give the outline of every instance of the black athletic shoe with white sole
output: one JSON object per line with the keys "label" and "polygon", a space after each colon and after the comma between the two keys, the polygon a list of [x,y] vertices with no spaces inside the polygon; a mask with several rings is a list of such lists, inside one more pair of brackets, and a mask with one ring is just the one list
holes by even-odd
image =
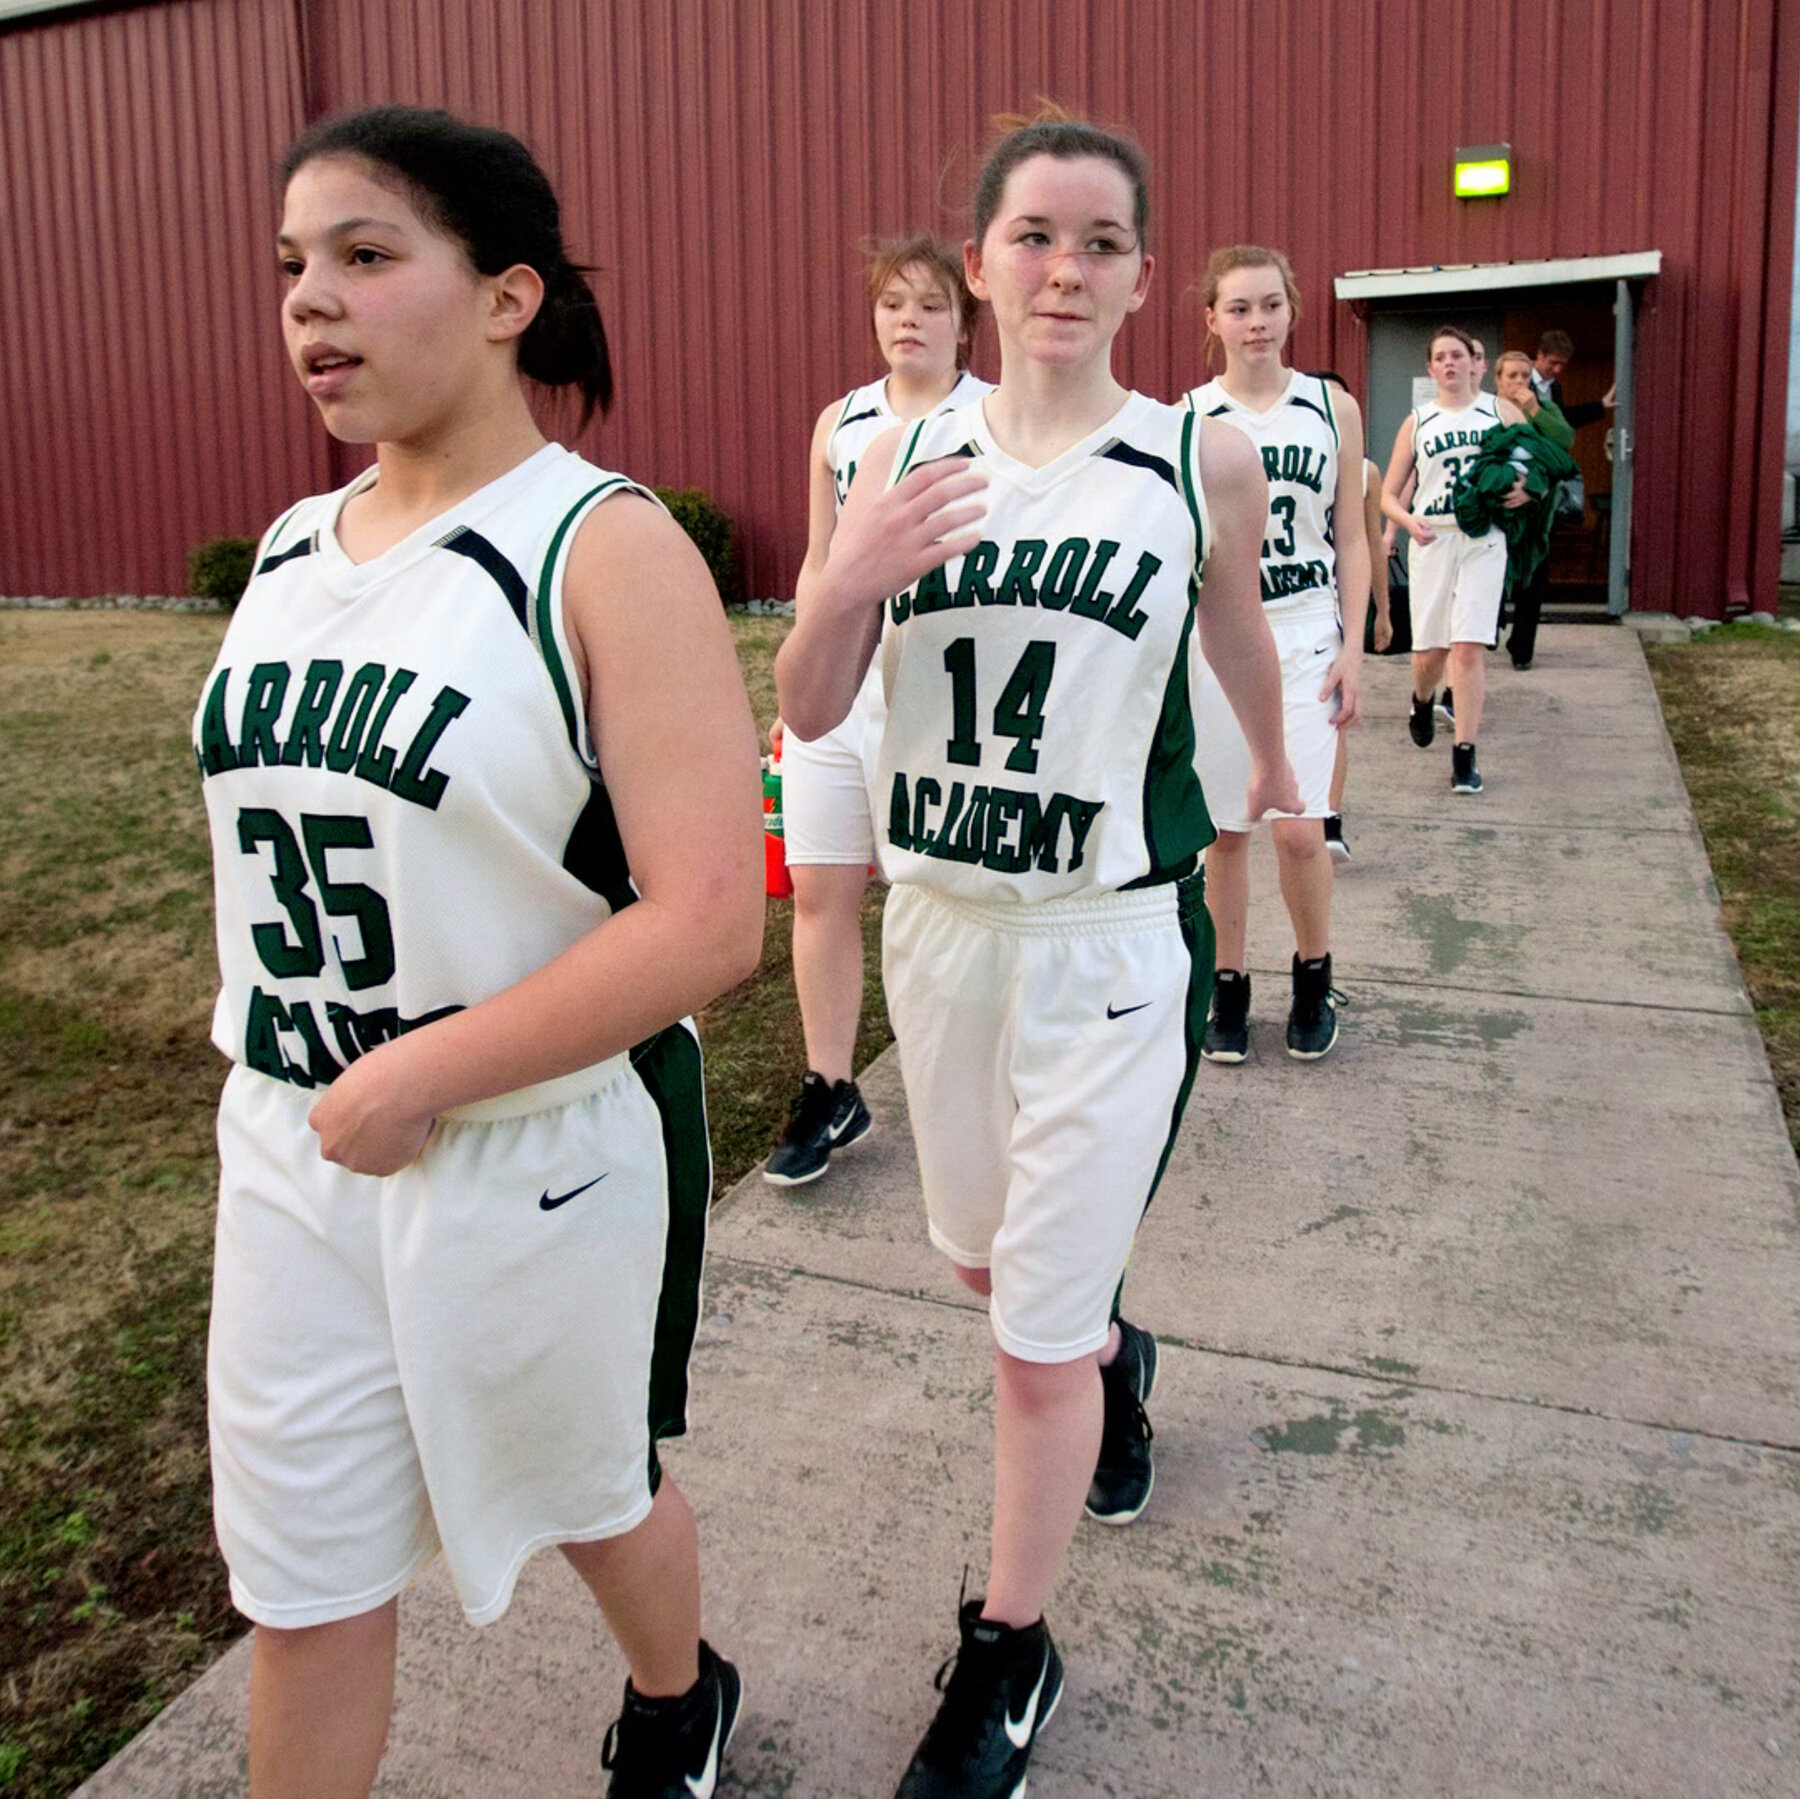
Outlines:
{"label": "black athletic shoe with white sole", "polygon": [[1154,1336],[1120,1318],[1121,1347],[1114,1361],[1100,1369],[1105,1407],[1101,1448],[1085,1509],[1088,1516],[1106,1525],[1128,1525],[1144,1510],[1153,1489],[1154,1469],[1150,1446],[1154,1434],[1144,1410],[1154,1391],[1159,1353]]}
{"label": "black athletic shoe with white sole", "polygon": [[1458,743],[1453,745],[1452,787],[1454,792],[1461,794],[1480,794],[1483,790],[1483,780],[1476,761],[1476,745]]}
{"label": "black athletic shoe with white sole", "polygon": [[712,1799],[717,1789],[721,1762],[738,1718],[743,1688],[737,1669],[702,1641],[699,1646],[700,1678],[687,1693],[670,1698],[644,1699],[627,1680],[622,1713],[607,1731],[602,1750],[602,1766],[611,1772],[606,1799]]}
{"label": "black athletic shoe with white sole", "polygon": [[1323,820],[1325,840],[1328,852],[1335,862],[1347,862],[1352,854],[1344,837],[1342,816],[1338,813],[1328,813]]}
{"label": "black athletic shoe with white sole", "polygon": [[1222,970],[1216,973],[1210,1010],[1202,1046],[1202,1054],[1209,1061],[1238,1065],[1247,1059],[1249,1052],[1248,1014],[1250,999],[1250,977],[1244,971]]}
{"label": "black athletic shoe with white sole", "polygon": [[1043,1620],[1019,1629],[981,1618],[981,1599],[972,1599],[959,1607],[960,1649],[939,1669],[936,1683],[944,1698],[897,1788],[895,1799],[1017,1799],[1025,1793],[1027,1768],[1034,1740],[1053,1714],[1062,1696],[1062,1663]]}
{"label": "black athletic shoe with white sole", "polygon": [[1421,749],[1429,747],[1434,741],[1436,729],[1432,698],[1428,697],[1422,699],[1415,696],[1412,700],[1408,727],[1412,742]]}
{"label": "black athletic shoe with white sole", "polygon": [[1336,1007],[1337,996],[1331,985],[1332,966],[1330,954],[1313,961],[1303,961],[1295,954],[1292,964],[1293,996],[1286,1034],[1287,1053],[1295,1059],[1316,1060],[1325,1057],[1335,1045],[1338,1035]]}
{"label": "black athletic shoe with white sole", "polygon": [[1435,715],[1437,720],[1444,724],[1454,726],[1455,719],[1452,688],[1446,686],[1435,702]]}
{"label": "black athletic shoe with white sole", "polygon": [[796,1186],[814,1181],[825,1173],[832,1152],[846,1148],[870,1134],[873,1121],[854,1081],[829,1082],[809,1069],[793,1104],[784,1134],[763,1168],[764,1179],[777,1186]]}

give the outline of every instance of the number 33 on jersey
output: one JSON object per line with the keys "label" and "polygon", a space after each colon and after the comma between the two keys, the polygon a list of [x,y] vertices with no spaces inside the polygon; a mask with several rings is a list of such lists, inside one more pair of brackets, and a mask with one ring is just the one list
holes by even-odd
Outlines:
{"label": "number 33 on jersey", "polygon": [[982,541],[888,602],[879,654],[889,708],[875,791],[887,875],[963,898],[1037,901],[1179,879],[1213,835],[1193,766],[1194,728],[1188,654],[1208,527],[1196,466],[1199,420],[1134,393],[1101,429],[1040,469],[1001,452],[988,431],[980,402],[917,422],[902,439],[891,478],[942,456],[971,456],[989,479]]}

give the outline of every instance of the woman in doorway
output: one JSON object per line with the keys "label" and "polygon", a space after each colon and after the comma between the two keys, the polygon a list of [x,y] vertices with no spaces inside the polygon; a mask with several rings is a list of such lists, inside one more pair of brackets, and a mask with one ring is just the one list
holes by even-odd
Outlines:
{"label": "woman in doorway", "polygon": [[[1454,692],[1452,789],[1459,794],[1479,794],[1484,786],[1476,753],[1486,693],[1485,655],[1496,639],[1506,568],[1506,542],[1498,531],[1469,538],[1456,523],[1452,496],[1458,476],[1473,459],[1483,436],[1503,424],[1522,424],[1523,415],[1510,400],[1479,392],[1474,385],[1473,339],[1457,326],[1438,327],[1429,341],[1427,367],[1438,389],[1432,401],[1409,412],[1398,429],[1383,487],[1383,513],[1414,540],[1409,562],[1413,643],[1410,736],[1417,747],[1429,748],[1435,736],[1434,702],[1437,684],[1448,670]],[[1417,474],[1411,509],[1401,501],[1408,481]],[[1522,480],[1508,504],[1525,503]]]}
{"label": "woman in doorway", "polygon": [[1116,1318],[1115,1295],[1191,1086],[1211,966],[1199,857],[1212,833],[1193,766],[1189,642],[1195,623],[1253,750],[1250,804],[1296,811],[1300,799],[1281,749],[1279,671],[1257,597],[1256,566],[1268,488],[1243,437],[1123,388],[1111,372],[1114,341],[1151,282],[1146,162],[1129,140],[1058,114],[1007,131],[983,165],[965,257],[972,291],[992,307],[1001,343],[1001,385],[985,399],[872,444],[777,671],[785,717],[816,735],[846,715],[878,645],[890,703],[878,760],[882,857],[893,886],[884,923],[884,967],[933,1241],[988,1304],[995,1355],[996,1461],[988,1590],[959,1608],[960,1648],[939,1709],[899,1786],[900,1799],[999,1799],[1021,1790],[1033,1741],[1059,1702],[1063,1675],[1043,1613],[1081,1511],[1122,1524],[1142,1510],[1152,1478],[1144,1407],[1155,1376],[1155,1339]]}
{"label": "woman in doorway", "polygon": [[[780,1186],[804,1185],[825,1174],[830,1156],[867,1136],[873,1122],[854,1079],[853,1054],[864,999],[862,901],[876,852],[871,811],[872,762],[886,711],[879,671],[871,667],[849,715],[826,736],[807,742],[776,721],[771,737],[781,764],[786,859],[794,884],[793,965],[808,1064],[781,1140],[763,1167],[765,1180]],[[889,373],[826,407],[817,420],[809,460],[809,541],[800,583],[802,603],[811,577],[824,565],[836,520],[861,458],[874,438],[904,422],[966,404],[990,389],[966,370],[980,311],[966,285],[960,256],[930,235],[918,234],[871,245],[866,268],[873,342]]]}
{"label": "woman in doorway", "polygon": [[441,1549],[471,1622],[499,1619],[528,1556],[554,1543],[595,1595],[630,1667],[623,1711],[602,1750],[614,1799],[677,1799],[711,1781],[740,1706],[738,1673],[701,1640],[699,1568],[693,1513],[657,1463],[656,1439],[682,1432],[710,1183],[698,1046],[686,1016],[753,970],[761,943],[754,729],[715,591],[691,543],[646,491],[543,439],[524,382],[575,393],[585,421],[612,393],[607,343],[590,288],[563,248],[555,193],[518,139],[435,112],[384,106],[313,125],[286,156],[279,250],[288,358],[334,438],[375,448],[375,465],[339,493],[300,501],[267,532],[195,722],[213,843],[222,986],[213,1035],[233,1064],[220,1105],[221,1180],[208,1375],[215,1517],[235,1605],[253,1621],[248,1775],[254,1799],[366,1795],[377,1772],[393,1693],[397,1595]]}
{"label": "woman in doorway", "polygon": [[[1285,1048],[1293,1059],[1319,1060],[1334,1048],[1338,1032],[1330,950],[1332,866],[1325,833],[1339,739],[1360,714],[1364,626],[1371,588],[1362,491],[1363,436],[1360,410],[1349,396],[1285,365],[1283,350],[1300,316],[1300,298],[1285,255],[1262,246],[1240,245],[1214,251],[1201,282],[1209,359],[1214,343],[1224,352],[1224,373],[1189,393],[1186,404],[1203,418],[1232,426],[1256,447],[1271,493],[1261,546],[1260,591],[1282,666],[1284,735],[1304,803],[1302,817],[1277,817],[1271,825],[1282,893],[1295,935]],[[1203,1053],[1209,1060],[1235,1065],[1248,1059],[1250,982],[1246,967],[1250,834],[1262,818],[1245,804],[1251,761],[1241,730],[1204,670],[1196,756],[1218,836],[1206,853],[1207,896],[1217,939],[1217,973]]]}
{"label": "woman in doorway", "polygon": [[[1506,351],[1495,365],[1495,391],[1518,407],[1527,422],[1559,449],[1572,455],[1576,431],[1555,401],[1540,396],[1532,380],[1532,358],[1523,351]],[[1524,580],[1513,583],[1512,620],[1507,646],[1514,668],[1524,673],[1532,667],[1540,618],[1548,587],[1548,556],[1541,556]]]}

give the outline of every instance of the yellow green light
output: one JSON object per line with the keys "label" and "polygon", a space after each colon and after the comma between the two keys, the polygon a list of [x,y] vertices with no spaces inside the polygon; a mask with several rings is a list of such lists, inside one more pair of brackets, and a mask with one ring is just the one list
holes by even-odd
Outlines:
{"label": "yellow green light", "polygon": [[1510,156],[1507,146],[1495,146],[1484,150],[1459,152],[1454,168],[1453,192],[1457,198],[1493,197],[1506,194],[1510,188]]}

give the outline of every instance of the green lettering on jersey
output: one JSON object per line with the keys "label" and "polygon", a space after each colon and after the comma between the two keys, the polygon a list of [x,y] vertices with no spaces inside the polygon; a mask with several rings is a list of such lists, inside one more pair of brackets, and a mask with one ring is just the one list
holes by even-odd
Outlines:
{"label": "green lettering on jersey", "polygon": [[282,749],[273,729],[284,702],[290,674],[287,663],[265,662],[254,665],[249,673],[247,691],[242,712],[237,751],[240,767],[277,766]]}
{"label": "green lettering on jersey", "polygon": [[1121,546],[1116,540],[1102,540],[1096,548],[1079,591],[1070,607],[1072,614],[1096,620],[1103,620],[1115,597],[1101,587],[1106,568]]}
{"label": "green lettering on jersey", "polygon": [[990,581],[999,561],[999,546],[983,539],[963,559],[956,596],[956,604],[961,606],[973,603],[985,606],[994,604],[997,599]]}
{"label": "green lettering on jersey", "polygon": [[394,708],[416,679],[414,671],[398,668],[391,675],[377,712],[367,734],[364,747],[355,767],[357,777],[383,788],[390,786],[396,753],[392,747],[382,747],[381,739]]}
{"label": "green lettering on jersey", "polygon": [[198,758],[203,775],[209,776],[236,769],[240,760],[231,739],[225,716],[226,693],[230,675],[230,668],[220,668],[208,693],[203,707]]}
{"label": "green lettering on jersey", "polygon": [[[929,776],[918,777],[909,796],[907,775],[896,773],[890,795],[888,840],[891,846],[935,859],[982,866],[995,872],[1012,874],[1038,870],[1053,874],[1080,867],[1085,859],[1085,846],[1105,803],[1054,793],[1046,800],[1035,791],[977,785],[971,791],[956,781],[946,799],[938,782]],[[1062,850],[1065,825],[1069,836],[1066,859]],[[932,819],[941,806],[942,819]]]}
{"label": "green lettering on jersey", "polygon": [[995,596],[995,603],[1003,605],[1035,605],[1038,599],[1032,581],[1048,550],[1047,541],[1039,539],[1019,539],[1014,543],[1010,560]]}
{"label": "green lettering on jersey", "polygon": [[913,593],[912,610],[915,616],[921,616],[950,608],[952,599],[944,569],[941,565],[926,572],[919,580]]}
{"label": "green lettering on jersey", "polygon": [[325,752],[324,727],[342,682],[343,663],[335,659],[314,659],[308,665],[299,698],[282,753],[282,764],[289,767],[304,765],[315,769],[322,766]]}
{"label": "green lettering on jersey", "polygon": [[382,664],[370,662],[359,668],[351,678],[336,709],[335,721],[325,752],[326,765],[333,773],[348,773],[357,760],[375,702],[387,672]]}
{"label": "green lettering on jersey", "polygon": [[1137,603],[1162,565],[1161,559],[1147,551],[1140,554],[1137,567],[1128,585],[1103,622],[1134,642],[1148,623],[1148,616],[1137,608]]}
{"label": "green lettering on jersey", "polygon": [[470,705],[470,697],[446,685],[438,691],[426,719],[414,736],[389,786],[396,796],[436,810],[450,778],[440,771],[426,772],[425,764],[444,732]]}

